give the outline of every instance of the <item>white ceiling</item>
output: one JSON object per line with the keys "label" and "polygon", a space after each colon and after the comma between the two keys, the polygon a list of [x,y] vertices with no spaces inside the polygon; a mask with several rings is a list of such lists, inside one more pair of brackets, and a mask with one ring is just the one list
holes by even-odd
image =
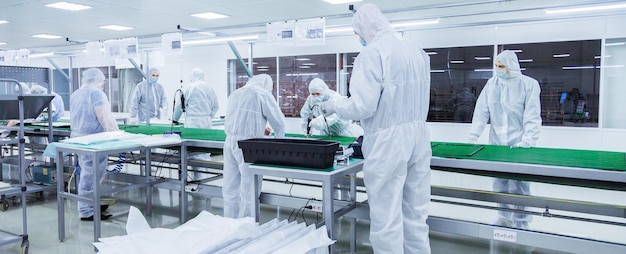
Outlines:
{"label": "white ceiling", "polygon": [[[0,49],[30,48],[32,52],[68,48],[84,42],[120,38],[139,37],[141,43],[160,40],[160,34],[180,31],[177,27],[183,28],[184,40],[207,35],[188,32],[198,30],[212,32],[219,36],[255,33],[264,34],[266,22],[322,17],[326,17],[326,26],[350,25],[351,15],[347,4],[333,5],[320,0],[64,0],[68,2],[91,6],[94,8],[75,12],[45,7],[46,4],[57,2],[57,0],[0,0],[0,20],[10,21],[5,24],[0,24],[0,42],[6,42]],[[375,3],[391,21],[438,18],[442,21],[433,28],[464,25],[495,24],[499,22],[516,22],[560,18],[565,16],[546,16],[545,10],[549,8],[619,2],[624,3],[625,1],[597,0],[435,0],[429,1],[407,0],[365,0],[355,4],[356,8],[365,3]],[[190,16],[191,14],[209,11],[229,15],[228,19],[206,20]],[[134,27],[132,31],[113,31],[98,28],[99,26],[113,24]],[[32,34],[59,34],[63,39],[45,39],[33,38]],[[623,9],[615,12],[625,13]]]}

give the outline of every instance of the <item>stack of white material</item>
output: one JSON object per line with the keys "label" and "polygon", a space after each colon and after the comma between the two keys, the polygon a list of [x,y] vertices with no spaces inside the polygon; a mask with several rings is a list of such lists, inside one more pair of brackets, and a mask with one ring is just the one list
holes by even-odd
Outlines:
{"label": "stack of white material", "polygon": [[174,229],[156,228],[152,229],[136,207],[131,207],[126,227],[128,235],[102,238],[93,245],[103,254],[131,253],[139,254],[144,253],[203,253],[308,253],[315,254],[328,253],[328,246],[336,242],[328,238],[325,226],[317,229],[312,225],[307,227],[301,223],[273,220],[260,226],[256,224],[252,218],[232,219],[214,215],[206,211],[201,212],[197,217]]}

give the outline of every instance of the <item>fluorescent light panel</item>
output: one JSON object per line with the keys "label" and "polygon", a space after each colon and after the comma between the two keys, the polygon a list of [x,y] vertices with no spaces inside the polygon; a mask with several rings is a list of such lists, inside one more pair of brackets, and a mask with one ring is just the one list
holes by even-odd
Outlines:
{"label": "fluorescent light panel", "polygon": [[519,62],[532,62],[535,60],[531,59],[520,59]]}
{"label": "fluorescent light panel", "polygon": [[626,42],[619,42],[615,43],[606,43],[605,46],[621,46],[626,44]]}
{"label": "fluorescent light panel", "polygon": [[10,23],[8,21],[4,20],[0,20],[0,24]]}
{"label": "fluorescent light panel", "polygon": [[325,0],[323,1],[331,4],[342,4],[349,3],[360,2],[363,0]]}
{"label": "fluorescent light panel", "polygon": [[317,64],[313,63],[304,63],[300,64],[303,65],[308,66],[306,65],[310,66],[314,66]]}
{"label": "fluorescent light panel", "polygon": [[475,72],[491,72],[494,70],[492,69],[474,69]]}
{"label": "fluorescent light panel", "polygon": [[4,45],[8,43],[5,42],[0,42],[0,45]]}
{"label": "fluorescent light panel", "polygon": [[350,32],[354,32],[353,27],[330,27],[325,29],[325,33],[333,33]]}
{"label": "fluorescent light panel", "polygon": [[436,52],[426,52],[427,55],[435,55],[439,53]]}
{"label": "fluorescent light panel", "polygon": [[477,56],[473,58],[476,60],[491,60],[491,57],[481,57]]}
{"label": "fluorescent light panel", "polygon": [[294,60],[299,61],[309,61],[312,59],[306,58],[297,58]]}
{"label": "fluorescent light panel", "polygon": [[604,5],[594,6],[582,7],[568,8],[558,9],[546,10],[547,15],[548,14],[556,14],[569,13],[582,12],[595,11],[612,10],[626,8],[626,4],[615,4],[613,5]]}
{"label": "fluorescent light panel", "polygon": [[253,35],[240,36],[232,37],[226,37],[209,39],[199,40],[187,41],[183,41],[183,45],[189,45],[206,44],[223,42],[230,41],[252,40],[254,40],[258,39],[258,35]]}
{"label": "fluorescent light panel", "polygon": [[399,22],[395,22],[390,25],[395,28],[398,27],[405,27],[416,26],[433,24],[437,24],[439,23],[439,19],[434,19],[430,20],[421,20],[417,21]]}
{"label": "fluorescent light panel", "polygon": [[58,35],[42,34],[35,34],[37,35],[33,35],[31,36],[37,38],[50,39],[56,39],[61,38],[63,37]]}
{"label": "fluorescent light panel", "polygon": [[563,58],[568,57],[571,55],[569,54],[565,53],[567,54],[554,54],[553,57],[556,58]]}
{"label": "fluorescent light panel", "polygon": [[123,26],[117,25],[108,25],[104,26],[101,26],[98,28],[105,29],[119,31],[130,30],[134,28],[132,27]]}
{"label": "fluorescent light panel", "polygon": [[29,58],[40,58],[52,56],[54,55],[54,52],[46,52],[48,53],[43,53],[31,54],[30,53]]}
{"label": "fluorescent light panel", "polygon": [[73,11],[77,11],[84,10],[92,8],[93,7],[89,6],[77,4],[65,2],[57,2],[55,3],[47,4],[44,6],[48,7],[66,10]]}
{"label": "fluorescent light panel", "polygon": [[465,62],[462,60],[451,60],[450,63],[455,64],[462,64]]}
{"label": "fluorescent light panel", "polygon": [[228,15],[212,12],[204,12],[206,13],[201,13],[191,14],[191,16],[205,19],[209,20],[225,18],[229,17]]}
{"label": "fluorescent light panel", "polygon": [[289,77],[306,76],[315,76],[319,74],[317,73],[297,73],[291,74],[293,73],[288,73],[285,75]]}
{"label": "fluorescent light panel", "polygon": [[432,73],[445,73],[445,70],[433,70],[429,71]]}

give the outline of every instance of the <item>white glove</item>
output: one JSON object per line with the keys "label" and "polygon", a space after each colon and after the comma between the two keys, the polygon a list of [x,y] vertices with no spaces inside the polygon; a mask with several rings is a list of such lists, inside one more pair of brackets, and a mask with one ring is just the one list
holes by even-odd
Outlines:
{"label": "white glove", "polygon": [[134,125],[138,124],[138,118],[136,117],[130,117],[128,121],[128,124]]}
{"label": "white glove", "polygon": [[319,116],[313,119],[312,119],[309,125],[312,129],[313,128],[320,130],[325,130],[326,128],[326,124],[325,120],[323,116]]}
{"label": "white glove", "polygon": [[523,141],[522,141],[510,147],[513,148],[530,148],[531,146],[527,142]]}
{"label": "white glove", "polygon": [[334,106],[334,104],[333,100],[329,100],[327,101],[322,103],[321,106],[322,111],[325,117],[326,116],[336,113]]}
{"label": "white glove", "polygon": [[477,137],[473,136],[470,136],[467,142],[469,144],[476,144],[477,140]]}

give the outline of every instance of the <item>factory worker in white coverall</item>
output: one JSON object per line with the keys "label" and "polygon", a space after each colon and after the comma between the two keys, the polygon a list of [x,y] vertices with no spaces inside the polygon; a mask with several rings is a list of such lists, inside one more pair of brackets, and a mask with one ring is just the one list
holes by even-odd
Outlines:
{"label": "factory worker in white coverall", "polygon": [[364,156],[363,174],[369,205],[371,222],[370,227],[370,239],[374,253],[430,253],[429,230],[426,220],[428,216],[431,190],[430,163],[431,156],[430,135],[426,123],[429,105],[430,91],[430,67],[428,55],[421,49],[404,41],[394,30],[378,8],[367,3],[357,10],[353,18],[354,30],[365,46],[355,60],[349,88],[351,97],[331,100],[322,104],[322,108],[326,115],[335,112],[341,118],[360,120],[364,131],[362,148]]}
{"label": "factory worker in white coverall", "polygon": [[[181,95],[184,100],[184,106],[180,98],[176,98],[174,113],[172,119],[175,123],[179,120],[183,113],[183,106],[185,116],[184,127],[189,128],[195,128],[212,129],[212,120],[219,108],[217,96],[213,88],[208,84],[204,82],[204,72],[199,68],[193,68],[191,75],[191,82],[183,86]],[[210,153],[192,153],[189,157],[194,160],[211,161]],[[194,172],[192,180],[199,180],[200,175],[199,171],[207,171],[203,168],[197,167],[193,167]]]}
{"label": "factory worker in white coverall", "polygon": [[[496,75],[488,80],[477,101],[472,121],[469,142],[474,144],[489,121],[490,125],[489,136],[489,144],[528,148],[535,146],[538,139],[542,122],[540,114],[541,110],[540,103],[540,86],[536,80],[521,73],[520,65],[517,56],[513,51],[506,50],[496,56]],[[499,225],[526,229],[532,218],[529,214],[500,211],[495,224]],[[493,185],[494,191],[498,192],[530,195],[529,183],[515,180],[503,179],[494,179]],[[523,206],[500,204],[498,205],[504,208],[524,210]]]}
{"label": "factory worker in white coverall", "polygon": [[138,83],[134,90],[130,103],[130,123],[133,124],[148,122],[152,118],[156,118],[160,119],[167,116],[167,105],[166,98],[163,86],[158,81],[161,72],[155,68],[150,68],[148,75],[148,79]]}
{"label": "factory worker in white coverall", "polygon": [[177,121],[179,120],[183,113],[183,106],[185,110],[185,117],[184,126],[190,128],[203,128],[208,129],[212,128],[212,121],[219,108],[217,96],[211,85],[204,82],[204,72],[198,68],[193,68],[191,76],[191,82],[183,86],[182,91],[182,95],[184,98],[184,106],[177,97],[177,99],[172,120]]}
{"label": "factory worker in white coverall", "polygon": [[[70,97],[70,115],[71,137],[72,138],[109,131],[118,131],[118,125],[110,110],[110,104],[103,90],[105,78],[104,74],[98,69],[91,68],[83,72],[81,80],[81,88],[72,93]],[[92,156],[87,156],[79,155],[80,176],[78,190],[78,195],[82,197],[92,197],[94,188],[93,177],[95,170],[99,171],[101,178],[97,184],[104,178],[106,167],[106,156],[99,157],[99,167],[94,170],[94,164]],[[93,220],[94,210],[94,206],[88,202],[84,202],[78,201],[78,209],[81,220],[89,221]],[[107,219],[112,216],[108,214],[102,214],[101,219]]]}
{"label": "factory worker in white coverall", "polygon": [[[309,90],[310,94],[307,98],[300,112],[301,118],[303,120],[302,129],[305,134],[312,134],[307,132],[307,130],[318,129],[321,133],[321,135],[338,136],[351,136],[352,134],[350,130],[350,120],[341,119],[335,114],[327,116],[323,115],[319,106],[322,102],[327,101],[333,98],[342,97],[337,92],[330,89],[324,81],[318,78],[312,79],[309,84]],[[312,120],[309,122],[309,117]]]}
{"label": "factory worker in white coverall", "polygon": [[229,102],[225,119],[225,129],[226,139],[224,144],[223,183],[222,191],[224,202],[224,216],[231,218],[251,217],[252,191],[250,187],[249,166],[244,160],[242,151],[239,147],[237,141],[252,138],[259,138],[269,134],[268,123],[273,129],[276,138],[284,137],[285,131],[285,118],[280,109],[275,98],[271,93],[273,85],[271,77],[266,74],[261,74],[251,78],[245,85],[232,93],[228,98]]}

